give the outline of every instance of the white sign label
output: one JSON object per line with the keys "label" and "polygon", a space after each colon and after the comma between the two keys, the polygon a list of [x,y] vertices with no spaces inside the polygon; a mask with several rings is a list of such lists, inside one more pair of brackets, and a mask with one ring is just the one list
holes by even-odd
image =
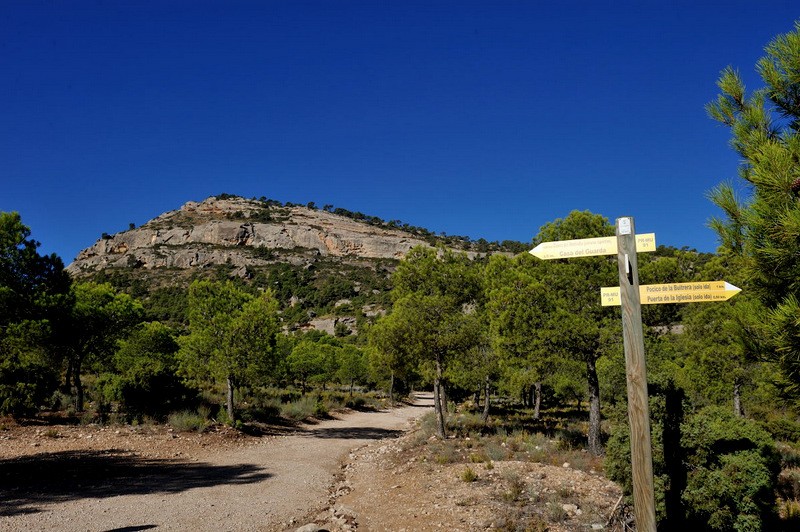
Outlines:
{"label": "white sign label", "polygon": [[619,218],[619,229],[620,235],[630,235],[632,230],[631,225],[631,218]]}

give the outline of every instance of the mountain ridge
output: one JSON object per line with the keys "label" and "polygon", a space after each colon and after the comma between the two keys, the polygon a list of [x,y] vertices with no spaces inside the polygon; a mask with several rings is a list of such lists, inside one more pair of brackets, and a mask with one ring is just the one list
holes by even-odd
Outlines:
{"label": "mountain ridge", "polygon": [[106,268],[175,268],[182,269],[201,268],[216,264],[232,264],[238,268],[262,265],[277,261],[288,262],[296,265],[309,262],[318,257],[338,257],[344,259],[384,259],[399,260],[415,245],[431,245],[423,239],[401,229],[371,225],[323,210],[298,205],[284,206],[272,202],[234,197],[221,198],[217,196],[199,202],[189,201],[176,210],[164,213],[138,227],[110,235],[104,234],[95,244],[81,251],[66,270],[79,277]]}
{"label": "mountain ridge", "polygon": [[326,205],[322,210],[309,205],[284,204],[264,198],[256,200],[223,194],[199,202],[189,201],[178,209],[166,212],[139,226],[111,235],[105,234],[91,246],[81,251],[66,270],[77,280],[106,282],[142,300],[153,318],[177,324],[185,320],[185,288],[195,279],[233,280],[247,284],[254,290],[271,288],[280,302],[283,322],[291,329],[308,327],[332,333],[356,332],[364,321],[373,321],[388,308],[389,277],[399,261],[415,246],[446,246],[476,258],[501,249],[502,244],[468,240],[464,237],[436,235],[424,229]]}

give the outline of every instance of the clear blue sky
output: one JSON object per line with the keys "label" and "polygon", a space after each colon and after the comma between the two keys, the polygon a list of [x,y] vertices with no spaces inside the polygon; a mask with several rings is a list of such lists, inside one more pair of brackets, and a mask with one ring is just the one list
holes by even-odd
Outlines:
{"label": "clear blue sky", "polygon": [[761,86],[753,67],[771,37],[791,30],[800,13],[797,1],[746,2],[464,1],[109,1],[3,0],[0,11],[0,211],[18,210],[45,253],[56,252],[68,263],[104,232],[115,233],[193,200],[224,192],[301,203],[313,201],[472,238],[530,240],[543,224],[579,208],[609,217],[634,216],[638,232],[655,232],[658,243],[713,252],[718,242],[706,223],[717,211],[704,195],[719,182],[736,176],[737,156],[728,148],[729,131],[708,119],[703,106],[715,97],[718,72],[728,64],[739,68],[750,88]]}

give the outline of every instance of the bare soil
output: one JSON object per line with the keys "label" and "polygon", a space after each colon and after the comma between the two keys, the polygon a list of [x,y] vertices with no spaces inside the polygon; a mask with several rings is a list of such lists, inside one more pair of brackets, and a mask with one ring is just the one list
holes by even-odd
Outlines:
{"label": "bare soil", "polygon": [[[223,427],[204,433],[178,433],[166,426],[22,426],[6,423],[0,431],[0,530],[119,531],[159,530],[242,531],[326,530],[335,531],[395,531],[511,529],[510,523],[544,523],[537,530],[587,530],[605,523],[619,497],[619,488],[601,476],[558,466],[526,462],[497,462],[492,465],[474,464],[475,481],[463,481],[464,464],[435,464],[421,459],[419,447],[411,444],[415,429],[414,421],[430,410],[431,398],[420,396],[415,405],[377,412],[350,412],[300,428],[276,430],[273,435],[251,436]],[[509,489],[520,491],[509,498]]]}

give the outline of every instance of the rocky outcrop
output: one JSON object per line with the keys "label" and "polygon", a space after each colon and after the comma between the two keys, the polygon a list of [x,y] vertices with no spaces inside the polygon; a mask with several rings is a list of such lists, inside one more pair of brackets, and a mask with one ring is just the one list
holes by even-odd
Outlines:
{"label": "rocky outcrop", "polygon": [[178,210],[166,213],[137,228],[111,235],[105,235],[92,246],[82,251],[67,269],[76,275],[113,267],[154,269],[159,268],[191,269],[221,264],[232,265],[236,270],[245,271],[248,266],[264,265],[277,260],[300,264],[314,257],[348,257],[370,259],[401,259],[412,247],[427,244],[422,240],[401,230],[367,224],[328,212],[302,207],[283,207],[241,198],[218,199],[213,197],[201,202],[188,202]]}

